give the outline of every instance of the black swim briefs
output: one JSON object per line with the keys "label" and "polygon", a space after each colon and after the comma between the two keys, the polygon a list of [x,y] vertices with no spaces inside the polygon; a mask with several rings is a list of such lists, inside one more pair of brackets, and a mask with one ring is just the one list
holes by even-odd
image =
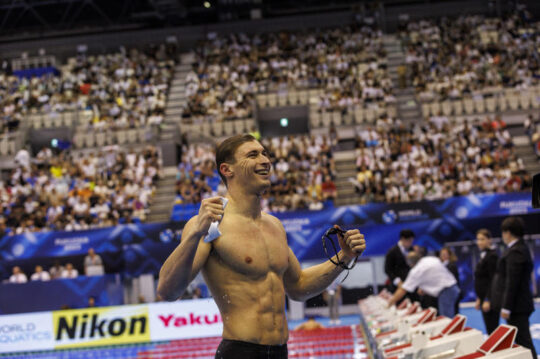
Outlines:
{"label": "black swim briefs", "polygon": [[223,339],[217,349],[215,359],[287,359],[288,357],[287,344],[279,345],[262,345],[248,342],[224,339]]}

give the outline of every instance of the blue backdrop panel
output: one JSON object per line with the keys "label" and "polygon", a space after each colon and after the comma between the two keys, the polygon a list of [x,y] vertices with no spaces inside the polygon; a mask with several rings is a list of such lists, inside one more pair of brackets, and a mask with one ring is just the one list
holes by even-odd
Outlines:
{"label": "blue backdrop panel", "polygon": [[66,305],[72,308],[82,308],[87,307],[89,296],[95,296],[97,306],[120,305],[124,303],[122,286],[121,282],[111,275],[89,277],[83,276],[72,279],[61,279],[44,282],[40,281],[33,281],[23,284],[0,284],[0,314],[7,314],[27,312],[59,310],[61,306]]}
{"label": "blue backdrop panel", "polygon": [[[383,203],[372,203],[364,205],[360,205],[331,208],[326,208],[320,211],[288,212],[276,215],[281,218],[287,218],[308,217],[324,219],[328,222],[330,218],[340,217],[345,222],[352,222],[362,225],[402,223],[414,221],[452,217],[459,219],[499,216],[504,216],[512,214],[540,213],[540,210],[536,210],[531,207],[531,194],[526,192],[514,193],[492,195],[475,195],[454,197],[444,200],[415,202],[391,204]],[[171,221],[186,221],[198,212],[198,205],[175,205],[171,214]]]}
{"label": "blue backdrop panel", "polygon": [[20,265],[27,274],[32,273],[35,265],[43,265],[47,268],[56,258],[61,258],[63,263],[70,261],[82,272],[82,262],[89,248],[93,248],[102,257],[106,270],[112,272],[121,271],[129,275],[138,275],[142,273],[156,273],[166,258],[179,242],[183,222],[170,223],[128,224],[108,228],[82,231],[66,232],[54,232],[32,233],[14,236],[5,236],[0,241],[0,278],[7,278],[11,272],[11,268],[15,265]]}

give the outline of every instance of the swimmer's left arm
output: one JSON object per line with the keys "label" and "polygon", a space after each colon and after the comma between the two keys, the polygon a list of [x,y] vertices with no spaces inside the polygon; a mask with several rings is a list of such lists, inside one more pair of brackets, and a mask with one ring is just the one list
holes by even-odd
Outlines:
{"label": "swimmer's left arm", "polygon": [[[284,275],[284,285],[286,293],[292,300],[303,301],[322,293],[338,276],[344,269],[336,265],[329,260],[318,265],[302,270],[299,261],[289,247],[289,266]],[[338,237],[340,245],[342,249],[339,253],[339,259],[348,264],[357,256],[362,254],[366,247],[364,237],[358,230],[351,230],[346,232],[343,237]],[[338,255],[331,258],[338,263]]]}

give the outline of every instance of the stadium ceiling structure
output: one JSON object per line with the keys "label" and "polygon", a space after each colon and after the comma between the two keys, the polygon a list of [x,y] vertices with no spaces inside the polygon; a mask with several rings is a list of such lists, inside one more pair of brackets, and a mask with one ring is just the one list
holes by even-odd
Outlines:
{"label": "stadium ceiling structure", "polygon": [[325,13],[333,11],[354,10],[359,7],[376,7],[383,3],[415,2],[423,3],[449,0],[392,0],[374,1],[334,0],[330,2],[326,0],[299,0],[295,1],[283,0],[0,0],[0,41],[9,37],[13,38],[29,36],[34,37],[62,35],[71,33],[109,31],[122,29],[167,27],[171,26],[205,24],[220,22],[266,18],[312,13]]}
{"label": "stadium ceiling structure", "polygon": [[91,30],[101,28],[102,30],[123,27],[131,28],[138,27],[159,26],[160,23],[166,25],[174,24],[187,15],[182,1],[172,0],[43,0],[0,0],[0,34],[5,35],[19,32],[48,31],[63,31],[77,29]]}
{"label": "stadium ceiling structure", "polygon": [[[188,25],[208,24],[241,20],[282,17],[286,16],[347,11],[369,15],[380,14],[393,7],[405,11],[419,6],[428,7],[434,4],[450,4],[458,2],[462,3],[467,0],[331,0],[214,0],[0,0],[0,42],[11,42],[23,39],[75,35],[85,33],[96,33],[146,28],[158,28]],[[494,4],[498,7],[507,2],[501,0],[484,0],[476,3]],[[534,7],[538,10],[540,6],[538,0],[516,0]]]}

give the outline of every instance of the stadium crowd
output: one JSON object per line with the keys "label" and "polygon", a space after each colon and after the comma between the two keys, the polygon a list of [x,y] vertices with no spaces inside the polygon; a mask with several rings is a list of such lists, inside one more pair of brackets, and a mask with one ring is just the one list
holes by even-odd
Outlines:
{"label": "stadium crowd", "polygon": [[[313,136],[304,135],[283,137],[264,138],[260,141],[268,150],[274,170],[271,176],[271,188],[263,196],[263,209],[267,211],[278,212],[301,209],[320,209],[324,207],[324,202],[335,199],[337,195],[337,191],[334,181],[336,171],[332,153],[333,144],[327,136]],[[176,204],[195,204],[205,198],[217,195],[224,196],[227,190],[220,179],[215,166],[215,145],[198,143],[184,147],[182,160],[178,167]]]}
{"label": "stadium crowd", "polygon": [[327,110],[359,104],[396,101],[392,95],[392,84],[387,72],[381,31],[368,26],[356,26],[302,33],[283,32],[256,35],[249,37],[243,33],[222,37],[213,34],[195,50],[196,56],[192,71],[186,77],[186,93],[188,101],[183,113],[183,117],[197,123],[206,118],[222,120],[253,117],[253,102],[256,94],[272,92],[285,93],[291,90],[311,88],[320,88],[325,90],[318,101],[320,110]]}
{"label": "stadium crowd", "polygon": [[540,74],[540,58],[537,44],[540,40],[540,22],[530,22],[526,16],[515,14],[505,18],[485,18],[481,16],[462,16],[456,19],[443,18],[439,21],[429,20],[408,23],[400,33],[408,65],[407,80],[416,88],[417,96],[423,101],[458,99],[465,97],[480,98],[486,96],[492,96],[506,88],[523,89],[537,85]]}
{"label": "stadium crowd", "polygon": [[135,127],[154,124],[159,125],[163,119],[167,93],[174,66],[173,50],[164,45],[148,48],[143,51],[133,49],[127,50],[121,47],[120,52],[93,56],[81,53],[71,59],[56,73],[47,73],[39,77],[25,77],[6,72],[0,72],[0,106],[2,118],[2,130],[14,130],[26,114],[37,112],[51,116],[69,110],[89,110],[93,112],[87,127],[99,129],[109,129]]}
{"label": "stadium crowd", "polygon": [[144,220],[154,189],[155,183],[160,176],[161,160],[157,148],[149,146],[140,151],[126,150],[112,146],[96,152],[73,154],[64,151],[55,156],[49,148],[43,148],[33,159],[25,148],[16,155],[17,168],[13,170],[8,180],[0,182],[0,196],[1,200],[0,215],[0,235],[52,230],[64,230],[68,231],[104,227],[136,220]]}
{"label": "stadium crowd", "polygon": [[473,193],[498,193],[522,191],[530,189],[532,182],[530,175],[524,169],[523,162],[515,154],[511,137],[503,120],[497,118],[458,123],[451,122],[445,117],[433,117],[429,123],[406,126],[398,121],[387,120],[386,127],[380,124],[375,128],[369,127],[359,132],[356,141],[356,155],[357,177],[353,180],[363,203],[374,202],[403,202],[441,199],[459,195],[467,195]]}
{"label": "stadium crowd", "polygon": [[540,159],[540,114],[536,118],[530,114],[524,122],[524,126],[525,132],[528,136],[530,140],[536,154]]}

